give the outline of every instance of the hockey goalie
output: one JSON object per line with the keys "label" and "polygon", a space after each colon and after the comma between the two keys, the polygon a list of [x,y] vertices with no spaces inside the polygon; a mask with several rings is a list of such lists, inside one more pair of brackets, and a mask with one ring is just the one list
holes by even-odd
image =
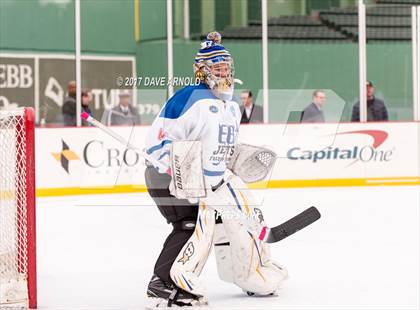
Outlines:
{"label": "hockey goalie", "polygon": [[268,244],[257,237],[252,227],[265,227],[265,222],[261,211],[244,183],[258,181],[265,176],[273,164],[275,155],[267,150],[261,151],[256,147],[241,144],[237,141],[241,114],[237,103],[233,100],[234,78],[233,58],[221,43],[220,33],[213,32],[208,34],[195,58],[194,73],[200,84],[185,87],[175,93],[164,106],[154,121],[146,139],[146,154],[172,168],[172,177],[148,161],[145,176],[148,191],[163,216],[173,227],[154,266],[153,275],[148,286],[147,295],[151,302],[151,307],[198,306],[208,304],[206,289],[200,278],[200,274],[214,245],[219,276],[221,280],[232,283],[249,295],[272,296],[287,277],[287,271],[271,258]]}

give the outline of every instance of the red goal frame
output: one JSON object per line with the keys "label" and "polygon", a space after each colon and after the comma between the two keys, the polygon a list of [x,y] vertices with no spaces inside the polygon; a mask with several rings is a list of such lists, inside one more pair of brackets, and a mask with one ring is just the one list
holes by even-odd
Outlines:
{"label": "red goal frame", "polygon": [[36,257],[36,217],[35,213],[36,199],[35,172],[35,116],[33,108],[25,108],[25,117],[26,137],[27,141],[26,146],[27,162],[26,160],[27,182],[27,216],[28,226],[27,230],[28,238],[28,287],[29,307],[35,309],[37,305]]}
{"label": "red goal frame", "polygon": [[[21,263],[20,258],[27,257],[27,274],[28,296],[28,304],[30,309],[37,309],[37,288],[36,265],[36,197],[35,174],[35,114],[33,108],[28,107],[24,109],[24,116],[21,122],[18,122],[16,130],[17,139],[16,140],[16,149],[18,150],[20,144],[25,143],[25,168],[19,165],[19,157],[23,155],[18,151],[18,158],[16,168],[16,175],[22,174],[22,167],[26,172],[26,188],[17,188],[16,191],[22,193],[25,200],[24,202],[17,198],[18,210],[22,210],[22,204],[26,204],[26,222],[21,218],[25,215],[18,215],[17,221],[18,239],[18,245],[24,244],[23,235],[26,231],[26,247],[18,246],[18,258]],[[23,136],[18,132],[25,131],[24,137],[25,141],[21,141]],[[22,227],[22,223],[26,224],[26,227]],[[24,266],[19,266],[19,268],[24,268]]]}

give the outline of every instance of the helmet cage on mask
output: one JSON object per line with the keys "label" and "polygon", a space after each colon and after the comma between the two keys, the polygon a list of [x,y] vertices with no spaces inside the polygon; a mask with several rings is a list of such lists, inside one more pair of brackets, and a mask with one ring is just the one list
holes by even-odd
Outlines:
{"label": "helmet cage on mask", "polygon": [[[210,33],[207,38],[211,37],[213,39],[204,41],[201,46],[202,47],[195,57],[194,69],[195,77],[204,83],[206,83],[217,97],[224,97],[223,94],[229,94],[233,93],[234,79],[234,64],[233,59],[228,51],[220,43],[220,34],[216,33],[219,37],[215,39],[211,35],[215,33]],[[231,98],[231,95],[227,96]]]}

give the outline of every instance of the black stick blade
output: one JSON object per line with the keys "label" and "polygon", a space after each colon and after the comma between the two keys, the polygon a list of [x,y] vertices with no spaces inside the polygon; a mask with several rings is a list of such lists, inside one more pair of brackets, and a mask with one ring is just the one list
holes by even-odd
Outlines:
{"label": "black stick blade", "polygon": [[312,206],[296,216],[281,224],[270,229],[269,235],[266,241],[268,243],[274,243],[279,241],[293,234],[316,221],[322,216],[317,209],[313,206]]}

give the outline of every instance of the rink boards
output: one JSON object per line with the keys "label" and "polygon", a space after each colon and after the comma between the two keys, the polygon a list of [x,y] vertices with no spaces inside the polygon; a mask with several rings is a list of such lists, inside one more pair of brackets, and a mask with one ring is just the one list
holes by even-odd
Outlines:
{"label": "rink boards", "polygon": [[[359,124],[348,123],[336,124],[289,124],[247,125],[241,127],[239,141],[246,143],[266,146],[277,152],[278,158],[271,176],[264,181],[250,186],[258,188],[356,186],[395,185],[420,185],[420,123],[391,122]],[[119,143],[96,128],[38,128],[36,132],[36,183],[38,196],[50,196],[134,192],[145,191],[144,178],[144,161],[136,151],[126,149]],[[115,131],[142,149],[149,127],[145,126],[131,127],[112,127]]]}

